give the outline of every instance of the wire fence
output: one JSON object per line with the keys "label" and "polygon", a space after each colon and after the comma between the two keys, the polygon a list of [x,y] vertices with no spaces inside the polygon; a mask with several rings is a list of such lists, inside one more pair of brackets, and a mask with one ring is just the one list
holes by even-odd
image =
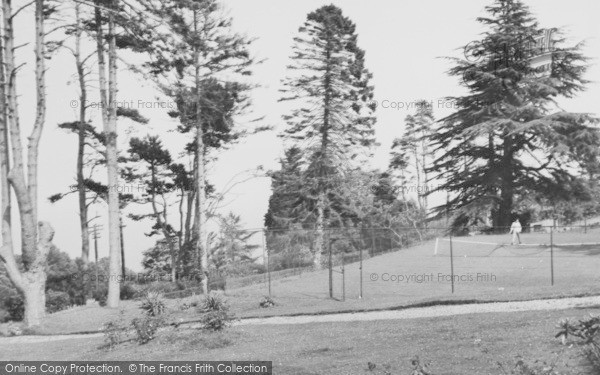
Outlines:
{"label": "wire fence", "polygon": [[534,225],[526,227],[517,235],[510,235],[508,227],[473,227],[462,235],[453,235],[449,227],[419,227],[328,229],[320,232],[313,230],[256,230],[256,236],[261,238],[261,244],[255,251],[262,260],[249,267],[248,262],[232,258],[225,269],[212,272],[209,278],[210,289],[219,289],[236,296],[268,296],[287,299],[329,299],[343,301],[371,298],[394,298],[414,300],[459,294],[463,297],[480,297],[504,299],[561,294],[589,294],[597,290],[600,285],[600,226],[595,225]]}

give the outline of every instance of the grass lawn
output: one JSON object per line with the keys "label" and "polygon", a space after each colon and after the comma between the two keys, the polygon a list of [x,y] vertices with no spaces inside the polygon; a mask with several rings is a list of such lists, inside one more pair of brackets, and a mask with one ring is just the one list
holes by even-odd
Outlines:
{"label": "grass lawn", "polygon": [[[260,284],[226,291],[226,296],[236,317],[256,317],[282,315],[311,314],[396,308],[417,304],[445,301],[503,301],[600,294],[600,245],[555,247],[554,252],[554,286],[550,285],[550,249],[546,247],[528,246],[495,246],[486,243],[505,243],[511,239],[506,235],[481,235],[470,237],[458,237],[453,244],[455,278],[459,277],[455,284],[455,293],[451,294],[449,241],[439,241],[438,254],[434,254],[435,240],[413,247],[367,259],[363,263],[363,298],[359,300],[360,282],[360,271],[358,262],[346,266],[346,298],[344,302],[328,298],[328,270],[316,271],[272,281],[271,290],[277,306],[265,310],[258,306],[259,300],[268,293],[267,284]],[[49,315],[37,333],[62,333],[98,330],[108,320],[118,316],[119,309],[82,306]],[[585,233],[566,232],[554,234],[554,243],[600,242],[600,228]],[[179,306],[196,296],[179,300],[167,300],[168,306],[175,320],[192,320],[198,317],[189,311],[180,311]],[[548,233],[532,233],[521,236],[524,243],[549,243],[550,238]],[[128,320],[139,314],[138,301],[122,301],[122,307]],[[334,297],[341,298],[342,279],[340,274],[334,273]]]}
{"label": "grass lawn", "polygon": [[564,346],[554,336],[556,323],[563,317],[581,318],[588,314],[600,314],[599,308],[556,311],[474,314],[458,316],[385,321],[288,325],[236,326],[221,334],[212,334],[195,330],[172,330],[160,333],[155,340],[145,345],[127,342],[112,350],[102,349],[103,338],[66,340],[46,343],[23,344],[5,343],[0,338],[0,360],[130,360],[146,358],[157,360],[273,360],[275,374],[365,374],[368,361],[381,365],[390,365],[392,374],[409,374],[409,360],[415,355],[430,363],[430,368],[436,375],[447,374],[502,374],[496,363],[514,364],[518,355],[529,361],[539,360],[551,363],[557,362],[562,369],[569,369],[575,373],[585,373],[586,363],[579,355],[579,347],[575,345]]}

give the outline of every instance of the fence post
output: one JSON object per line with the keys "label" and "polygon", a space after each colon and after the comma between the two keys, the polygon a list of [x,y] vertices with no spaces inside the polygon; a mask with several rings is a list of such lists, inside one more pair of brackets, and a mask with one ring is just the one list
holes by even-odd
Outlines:
{"label": "fence post", "polygon": [[376,229],[372,228],[372,242],[371,257],[375,255],[375,230]]}
{"label": "fence post", "polygon": [[345,263],[342,256],[342,258],[342,295],[342,301],[345,301]]}
{"label": "fence post", "polygon": [[453,257],[453,246],[452,237],[451,233],[449,237],[450,241],[450,255],[451,275],[451,286],[452,294],[453,294],[455,289],[454,286],[454,276]]}
{"label": "fence post", "polygon": [[550,253],[551,257],[550,261],[551,269],[551,284],[553,287],[554,283],[554,265],[553,246],[553,228],[551,228],[550,237],[550,243],[551,251]]}
{"label": "fence post", "polygon": [[329,257],[328,261],[329,275],[329,296],[332,300],[333,298],[333,277],[332,270],[333,272],[332,265],[332,253],[331,242],[331,238],[328,239]]}
{"label": "fence post", "polygon": [[270,254],[267,248],[266,247],[266,232],[264,229],[262,233],[263,251],[265,252],[267,257],[266,262],[267,271],[268,283],[268,289],[270,299],[272,297],[271,292],[271,284],[270,263]]}
{"label": "fence post", "polygon": [[363,295],[363,251],[362,246],[360,246],[359,251],[359,268],[360,280],[359,299],[362,299]]}

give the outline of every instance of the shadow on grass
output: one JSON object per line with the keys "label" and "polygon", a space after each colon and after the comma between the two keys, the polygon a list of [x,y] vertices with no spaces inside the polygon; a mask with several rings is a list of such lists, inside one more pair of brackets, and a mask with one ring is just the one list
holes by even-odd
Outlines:
{"label": "shadow on grass", "polygon": [[581,254],[589,256],[600,256],[600,245],[561,245],[559,244],[555,247],[565,252],[577,254]]}

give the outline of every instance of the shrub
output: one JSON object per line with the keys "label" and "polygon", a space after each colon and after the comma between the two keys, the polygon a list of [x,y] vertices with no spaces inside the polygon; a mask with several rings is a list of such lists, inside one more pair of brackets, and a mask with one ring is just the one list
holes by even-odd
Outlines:
{"label": "shrub", "polygon": [[132,325],[134,328],[136,335],[136,341],[140,344],[145,344],[154,339],[159,327],[163,325],[163,319],[158,317],[146,315],[140,318],[136,318],[132,320]]}
{"label": "shrub", "polygon": [[163,314],[165,311],[165,305],[162,299],[160,294],[158,293],[149,292],[146,296],[141,305],[140,304],[140,308],[144,311],[147,316],[152,317],[156,317]]}
{"label": "shrub", "polygon": [[102,331],[104,335],[105,348],[112,349],[124,340],[127,335],[128,331],[128,327],[123,324],[124,320],[124,310],[121,310],[120,313],[119,318],[109,321],[103,325]]}
{"label": "shrub", "polygon": [[92,292],[92,298],[93,298],[98,302],[100,306],[106,306],[108,291],[109,290],[105,287],[101,286],[100,288],[96,289]]}
{"label": "shrub", "polygon": [[104,335],[104,341],[108,349],[112,349],[122,341],[123,331],[122,327],[117,323],[112,321],[105,323],[102,330]]}
{"label": "shrub", "polygon": [[594,369],[598,372],[600,372],[600,316],[590,316],[575,323],[567,319],[560,321],[558,327],[559,331],[555,337],[560,337],[564,345],[570,335],[580,340],[579,344],[583,345],[583,355],[587,358]]}
{"label": "shrub", "polygon": [[46,294],[46,311],[49,313],[53,313],[64,310],[68,308],[72,305],[70,297],[68,293],[64,292],[48,291]]}
{"label": "shrub", "polygon": [[229,312],[229,307],[226,301],[219,295],[215,293],[211,293],[205,297],[201,307],[202,317],[200,320],[204,329],[212,331],[220,331],[224,329],[234,317]]}
{"label": "shrub", "polygon": [[125,283],[121,285],[120,292],[120,299],[123,300],[131,300],[137,297],[138,293],[138,291],[136,287],[131,283]]}
{"label": "shrub", "polygon": [[212,331],[220,331],[227,327],[231,319],[226,311],[208,311],[210,312],[205,312],[201,319],[202,324],[204,329]]}
{"label": "shrub", "polygon": [[[69,308],[72,304],[69,294],[65,292],[51,291],[46,292],[46,311],[49,313],[54,313]],[[25,310],[23,296],[16,294],[5,299],[4,307],[8,314],[9,320],[16,321],[22,321],[24,318],[24,314]]]}
{"label": "shrub", "polygon": [[556,371],[554,365],[549,365],[545,363],[538,364],[534,365],[527,364],[524,360],[518,359],[516,363],[509,373],[500,362],[498,365],[505,375],[562,375]]}
{"label": "shrub", "polygon": [[217,277],[213,277],[209,278],[209,280],[208,285],[210,290],[218,290],[225,291],[226,289],[226,281],[227,281],[225,276],[215,276]]}
{"label": "shrub", "polygon": [[13,295],[5,299],[5,305],[4,303],[5,308],[8,313],[10,320],[19,321],[23,320],[24,316],[24,303],[23,298],[19,295]]}
{"label": "shrub", "polygon": [[421,361],[418,356],[415,356],[415,357],[411,359],[411,375],[433,375],[429,370],[427,364],[421,362]]}
{"label": "shrub", "polygon": [[262,308],[268,308],[276,306],[274,301],[271,297],[267,296],[264,296],[259,303],[259,306]]}

